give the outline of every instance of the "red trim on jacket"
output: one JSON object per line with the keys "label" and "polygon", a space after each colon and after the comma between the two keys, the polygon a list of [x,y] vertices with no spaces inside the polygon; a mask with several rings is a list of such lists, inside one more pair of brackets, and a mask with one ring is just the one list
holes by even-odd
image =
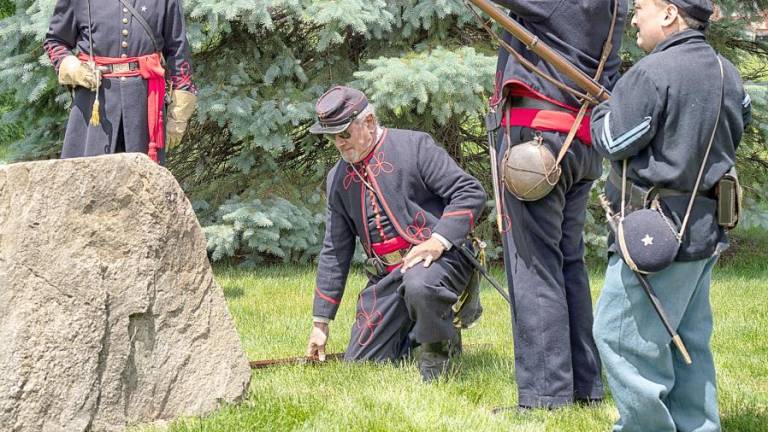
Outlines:
{"label": "red trim on jacket", "polygon": [[341,302],[328,296],[324,294],[316,287],[315,290],[316,294],[322,299],[326,301],[335,305],[339,305],[340,303]]}
{"label": "red trim on jacket", "polygon": [[474,220],[474,215],[471,210],[463,209],[465,210],[458,210],[450,212],[444,213],[443,213],[442,217],[452,217],[463,216],[465,215],[469,217],[470,221],[470,230],[471,232],[474,228],[475,221]]}

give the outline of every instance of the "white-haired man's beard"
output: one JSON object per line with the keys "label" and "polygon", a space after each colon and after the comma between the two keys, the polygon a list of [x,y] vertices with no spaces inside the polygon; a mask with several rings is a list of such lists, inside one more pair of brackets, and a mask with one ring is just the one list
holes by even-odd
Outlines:
{"label": "white-haired man's beard", "polygon": [[362,149],[357,149],[351,148],[341,151],[340,149],[340,153],[343,160],[348,163],[357,163],[363,160],[371,151],[375,145],[377,141],[377,137],[380,136],[381,130],[378,126],[376,130],[372,133],[370,142]]}
{"label": "white-haired man's beard", "polygon": [[369,154],[372,147],[373,143],[369,145],[364,149],[360,150],[351,149],[340,152],[341,156],[343,160],[349,163],[356,163],[361,161]]}

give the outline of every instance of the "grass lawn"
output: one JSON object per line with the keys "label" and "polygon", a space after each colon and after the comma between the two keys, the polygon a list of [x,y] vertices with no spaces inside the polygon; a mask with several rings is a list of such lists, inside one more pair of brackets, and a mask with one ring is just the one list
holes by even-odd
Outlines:
{"label": "grass lawn", "polygon": [[[486,314],[476,327],[464,333],[465,353],[461,360],[459,374],[449,380],[428,385],[422,384],[415,364],[391,365],[329,363],[322,366],[287,366],[254,371],[248,398],[242,405],[224,408],[207,418],[180,420],[170,425],[170,431],[321,430],[359,430],[372,431],[411,430],[575,431],[608,431],[618,415],[610,399],[595,407],[575,407],[548,412],[491,414],[493,407],[516,405],[509,313],[503,299],[485,283],[481,291]],[[768,431],[768,308],[768,235],[745,232],[741,237],[739,256],[724,256],[716,270],[712,293],[716,323],[713,344],[718,373],[719,397],[724,431]],[[217,278],[225,293],[245,349],[251,359],[284,358],[303,354],[310,327],[314,271],[312,267],[276,266],[251,271],[229,268],[217,268]],[[330,352],[339,352],[345,348],[353,316],[356,295],[364,280],[360,272],[352,274],[343,306],[331,328]],[[592,291],[596,300],[603,280],[601,264],[591,266]],[[495,270],[497,280],[504,280],[501,268]]]}

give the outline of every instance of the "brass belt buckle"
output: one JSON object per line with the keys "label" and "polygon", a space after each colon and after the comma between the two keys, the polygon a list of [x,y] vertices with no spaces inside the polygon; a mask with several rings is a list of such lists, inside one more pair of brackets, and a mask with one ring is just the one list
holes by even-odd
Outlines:
{"label": "brass belt buckle", "polygon": [[390,266],[400,264],[404,257],[403,250],[398,250],[400,251],[396,251],[386,254],[380,256],[382,261],[386,266]]}
{"label": "brass belt buckle", "polygon": [[114,73],[118,73],[129,72],[130,70],[130,63],[121,63],[119,64],[113,64],[112,66],[112,70]]}

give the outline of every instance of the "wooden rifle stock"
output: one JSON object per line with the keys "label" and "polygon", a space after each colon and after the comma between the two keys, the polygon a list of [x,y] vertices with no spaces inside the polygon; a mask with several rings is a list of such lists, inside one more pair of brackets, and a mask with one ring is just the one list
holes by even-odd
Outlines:
{"label": "wooden rifle stock", "polygon": [[609,100],[610,92],[589,76],[573,65],[554,50],[539,40],[539,38],[531,33],[487,0],[468,0],[488,15],[514,37],[523,43],[526,47],[567,77],[588,94],[601,101]]}

